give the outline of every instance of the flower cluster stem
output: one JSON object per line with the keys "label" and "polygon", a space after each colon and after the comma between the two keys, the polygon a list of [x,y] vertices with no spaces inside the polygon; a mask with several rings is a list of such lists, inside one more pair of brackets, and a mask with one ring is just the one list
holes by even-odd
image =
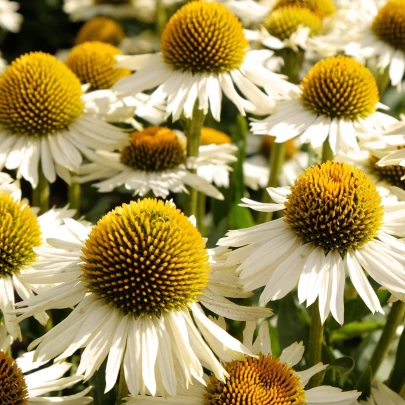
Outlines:
{"label": "flower cluster stem", "polygon": [[393,303],[380,339],[375,349],[369,364],[372,370],[374,376],[377,372],[388,352],[396,336],[396,332],[397,328],[401,325],[404,320],[405,316],[405,302],[399,301]]}
{"label": "flower cluster stem", "polygon": [[[189,120],[187,120],[184,126],[184,132],[187,138],[187,157],[198,157],[199,151],[201,132],[204,123],[205,117],[204,111],[198,108],[198,100],[194,106],[192,118]],[[198,194],[197,190],[193,188],[189,188],[189,194],[185,194],[184,210],[185,214],[189,216],[194,215],[197,219],[197,223],[202,221],[197,218],[198,215]],[[191,169],[189,170],[195,173],[197,169]]]}
{"label": "flower cluster stem", "polygon": [[329,143],[329,138],[327,138],[324,142],[322,148],[322,162],[332,161],[334,159],[334,155]]}
{"label": "flower cluster stem", "polygon": [[68,195],[69,207],[76,210],[76,214],[75,217],[78,218],[80,214],[81,189],[81,185],[78,183],[72,182],[68,187]]}
{"label": "flower cluster stem", "polygon": [[[267,187],[276,187],[280,184],[278,179],[282,169],[284,163],[285,157],[285,151],[286,147],[285,143],[278,143],[274,142],[271,149],[269,164],[270,173]],[[259,212],[257,221],[259,224],[267,222],[271,220],[273,213],[269,212]],[[267,203],[271,202],[270,197],[266,189],[263,191],[262,202]]]}
{"label": "flower cluster stem", "polygon": [[45,212],[49,210],[50,189],[50,185],[48,181],[45,177],[41,170],[39,170],[39,179],[38,184],[36,188],[32,190],[32,206],[40,208],[39,214],[43,214]]}
{"label": "flower cluster stem", "polygon": [[[324,329],[321,321],[319,309],[319,303],[318,298],[312,306],[311,323],[310,328],[309,341],[309,345],[308,366],[311,367],[321,362],[322,356],[323,332]],[[308,384],[308,388],[312,388],[320,386],[322,381],[322,373],[318,373],[312,377]]]}

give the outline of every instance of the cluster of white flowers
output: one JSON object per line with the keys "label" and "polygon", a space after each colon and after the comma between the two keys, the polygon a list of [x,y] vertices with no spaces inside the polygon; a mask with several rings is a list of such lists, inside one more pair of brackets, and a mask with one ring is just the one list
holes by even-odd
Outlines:
{"label": "cluster of white flowers", "polygon": [[[387,87],[400,91],[405,72],[405,0],[198,0],[65,0],[63,9],[73,22],[84,21],[72,48],[55,55],[32,51],[13,60],[0,75],[0,252],[0,405],[61,403],[80,405],[92,402],[90,381],[103,365],[106,393],[118,388],[118,400],[129,404],[254,405],[405,405],[404,390],[389,380],[385,386],[377,372],[405,318],[405,120],[384,104]],[[323,325],[344,325],[348,296],[355,297],[374,315],[393,307],[370,365],[350,369],[360,380],[331,378],[344,350],[332,348],[333,336],[323,337]],[[278,347],[270,337],[275,321],[284,316],[266,306],[291,294],[301,307],[309,329],[309,352],[305,354],[303,341]],[[101,193],[138,196],[133,200],[118,204],[94,224],[81,217],[79,189],[89,183]],[[0,0],[0,27],[16,33],[22,21],[17,2]],[[17,358],[14,340],[23,340],[26,328],[19,324],[33,317],[48,329],[29,341],[28,352]],[[69,203],[62,208],[49,208],[50,184],[60,179],[69,189]],[[157,29],[128,37],[119,20],[134,19]],[[55,310],[63,310],[64,317],[55,326],[49,327]],[[33,189],[31,202],[22,196],[25,182]],[[84,383],[73,395],[60,396],[63,390]],[[241,339],[227,326],[240,324]],[[221,213],[222,223],[209,214],[210,210]],[[206,228],[213,230],[208,242]],[[320,360],[337,361],[328,366]]]}

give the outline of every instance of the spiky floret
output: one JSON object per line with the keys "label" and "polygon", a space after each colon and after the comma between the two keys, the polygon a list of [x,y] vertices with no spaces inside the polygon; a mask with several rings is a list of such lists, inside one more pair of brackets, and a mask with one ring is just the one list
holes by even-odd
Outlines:
{"label": "spiky floret", "polygon": [[88,21],[82,26],[77,35],[76,40],[76,44],[79,44],[90,41],[98,41],[110,44],[116,46],[120,44],[125,37],[125,33],[122,27],[117,22],[112,19],[108,17],[98,16]]}
{"label": "spiky floret", "polygon": [[379,9],[378,13],[374,19],[372,25],[372,29],[376,36],[393,47],[402,51],[405,51],[405,2],[402,0],[389,0],[384,6]]}
{"label": "spiky floret", "polygon": [[296,372],[286,364],[282,363],[279,359],[270,355],[260,355],[259,358],[246,357],[244,361],[233,361],[224,365],[229,377],[223,382],[212,376],[207,386],[205,393],[205,405],[300,405],[306,403],[305,391]]}
{"label": "spiky floret", "polygon": [[0,404],[5,405],[28,405],[28,392],[26,383],[22,372],[13,359],[5,353],[0,352]]}
{"label": "spiky floret", "polygon": [[271,35],[281,40],[286,40],[301,26],[310,28],[310,36],[322,34],[323,30],[322,22],[321,18],[310,10],[303,7],[292,5],[294,6],[286,6],[278,8],[270,13],[263,24],[264,26]]}
{"label": "spiky floret", "polygon": [[322,248],[326,253],[335,249],[343,256],[348,249],[357,249],[376,237],[382,225],[384,212],[381,198],[374,183],[364,172],[348,164],[328,161],[328,162],[308,168],[296,180],[287,199],[284,219],[292,230],[299,236],[304,243],[311,243]]}
{"label": "spiky floret", "polygon": [[161,42],[161,49],[164,61],[176,69],[184,71],[213,73],[228,72],[241,66],[244,60],[248,44],[243,32],[243,27],[235,15],[222,5],[215,2],[197,1],[192,1],[177,11],[167,24],[163,32]]}
{"label": "spiky floret", "polygon": [[327,58],[315,64],[301,82],[302,92],[301,100],[305,106],[319,115],[324,115],[334,118],[341,118],[353,120],[367,117],[376,111],[376,105],[379,101],[379,94],[376,82],[369,69],[348,56],[339,56]]}
{"label": "spiky floret", "polygon": [[66,60],[66,64],[77,76],[80,80],[82,84],[91,84],[90,90],[108,89],[114,85],[118,80],[131,74],[130,70],[122,68],[116,68],[116,55],[121,55],[122,53],[118,48],[106,43],[95,41],[83,43],[74,47],[69,54]]}
{"label": "spiky floret", "polygon": [[83,112],[82,91],[80,81],[66,65],[51,55],[40,52],[33,52],[20,57],[13,62],[0,77],[0,127],[9,133],[39,137],[49,135],[66,130]]}
{"label": "spiky floret", "polygon": [[90,234],[83,249],[83,279],[96,296],[127,314],[131,314],[135,317],[144,316],[160,316],[162,312],[179,310],[196,301],[208,283],[209,266],[207,250],[202,236],[185,215],[170,203],[150,198],[134,201],[116,208],[100,219]]}
{"label": "spiky floret", "polygon": [[120,159],[121,163],[136,170],[140,170],[150,172],[160,172],[176,168],[186,160],[186,152],[185,145],[175,132],[165,127],[150,127],[146,129],[132,133],[130,140],[130,144],[122,149]]}
{"label": "spiky floret", "polygon": [[40,246],[42,241],[40,227],[36,216],[32,211],[30,207],[22,202],[17,201],[9,194],[2,192],[0,195],[0,276],[18,274],[22,267],[29,265],[35,260],[36,256],[34,248]]}

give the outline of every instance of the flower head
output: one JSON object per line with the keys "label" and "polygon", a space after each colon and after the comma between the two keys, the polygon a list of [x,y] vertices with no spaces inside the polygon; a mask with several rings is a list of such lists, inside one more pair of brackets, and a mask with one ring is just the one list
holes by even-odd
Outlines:
{"label": "flower head", "polygon": [[0,402],[4,405],[28,405],[28,393],[27,386],[23,374],[17,365],[13,358],[2,352],[0,352]]}
{"label": "flower head", "polygon": [[[160,316],[162,312],[177,311],[188,307],[190,303],[197,301],[197,296],[201,294],[208,283],[209,265],[207,252],[201,235],[184,214],[172,205],[154,200],[147,199],[119,207],[104,216],[91,231],[83,249],[84,259],[82,280],[87,283],[90,291],[96,296],[126,314],[130,314],[136,318],[144,316]],[[111,239],[111,234],[120,234],[122,237]]]}
{"label": "flower head", "polygon": [[336,10],[336,7],[333,0],[278,0],[273,8],[275,10],[288,6],[295,6],[304,8],[314,13],[323,19],[323,18],[328,17],[334,14]]}
{"label": "flower head", "polygon": [[[343,295],[346,271],[359,294],[371,311],[383,312],[381,305],[367,278],[366,274],[388,290],[397,293],[405,293],[405,244],[397,239],[404,234],[405,212],[405,203],[380,195],[377,188],[364,172],[349,164],[338,162],[327,162],[306,169],[296,180],[292,187],[267,189],[274,203],[264,205],[245,198],[243,205],[263,212],[283,211],[282,218],[245,230],[231,231],[218,243],[222,246],[242,247],[230,253],[228,264],[238,264],[244,289],[251,290],[265,285],[261,298],[262,303],[282,298],[298,284],[298,296],[301,303],[306,301],[309,307],[319,296],[319,306],[322,322],[331,311],[336,320],[342,324],[344,316],[344,304]],[[273,255],[267,255],[270,248]]]}
{"label": "flower head", "polygon": [[215,2],[209,3],[202,1],[193,1],[181,8],[170,20],[166,26],[162,35],[161,46],[164,61],[169,64],[175,69],[191,71],[193,73],[201,72],[212,73],[228,72],[241,66],[244,60],[248,44],[243,32],[243,27],[235,15],[223,6]]}
{"label": "flower head", "polygon": [[34,52],[22,56],[14,61],[6,70],[0,78],[0,128],[8,132],[35,137],[50,135],[65,129],[83,114],[82,91],[80,81],[63,63],[52,56],[41,52]]}
{"label": "flower head", "polygon": [[93,41],[83,43],[74,47],[69,54],[65,62],[68,67],[73,71],[80,80],[82,84],[91,84],[90,90],[107,89],[111,87],[120,79],[129,75],[130,73],[129,69],[115,68],[116,61],[114,56],[122,54],[120,50],[112,45],[106,43]]}
{"label": "flower head", "polygon": [[[228,253],[228,249],[207,250],[204,240],[193,224],[193,218],[188,218],[171,203],[148,198],[121,205],[104,216],[94,227],[71,220],[58,230],[54,238],[48,239],[49,247],[38,251],[47,274],[52,274],[52,280],[63,278],[63,282],[46,292],[18,305],[22,314],[20,320],[36,314],[38,310],[76,306],[71,314],[43,337],[36,340],[33,346],[39,345],[35,355],[41,362],[55,358],[59,361],[71,355],[80,347],[84,347],[77,373],[89,379],[107,357],[106,376],[106,390],[113,388],[122,364],[127,385],[132,395],[148,390],[154,396],[157,390],[175,395],[178,381],[182,386],[188,386],[195,379],[203,383],[203,365],[211,368],[219,380],[224,381],[226,372],[216,357],[234,359],[243,354],[251,355],[251,351],[229,335],[204,314],[201,304],[217,314],[239,320],[252,320],[272,314],[270,309],[239,306],[226,299],[250,296],[240,289],[234,267],[223,266]],[[63,334],[69,324],[69,332]],[[101,347],[95,353],[94,347]],[[55,345],[55,338],[60,344]]]}
{"label": "flower head", "polygon": [[108,17],[101,16],[97,16],[83,24],[77,35],[76,40],[76,44],[79,44],[90,41],[98,41],[111,44],[112,45],[117,46],[123,41],[125,37],[125,33],[122,27],[117,22],[112,19]]}

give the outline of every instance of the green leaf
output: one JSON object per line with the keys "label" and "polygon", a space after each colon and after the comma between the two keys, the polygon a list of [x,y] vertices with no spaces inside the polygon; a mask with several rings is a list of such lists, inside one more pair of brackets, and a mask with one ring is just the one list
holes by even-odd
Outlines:
{"label": "green leaf", "polygon": [[245,207],[240,207],[238,203],[233,203],[231,208],[231,212],[229,220],[229,227],[232,229],[238,229],[247,228],[255,225],[255,223],[250,210]]}
{"label": "green leaf", "polygon": [[356,385],[357,390],[362,392],[362,394],[359,399],[366,399],[370,397],[371,393],[372,375],[372,371],[370,366],[368,366],[362,374],[358,382],[357,387]]}
{"label": "green leaf", "polygon": [[377,330],[383,329],[385,322],[368,321],[370,322],[354,322],[346,324],[339,329],[335,330],[330,333],[330,339],[333,343],[333,341],[342,340],[346,340],[351,339],[356,337],[360,337],[366,334],[369,334]]}
{"label": "green leaf", "polygon": [[355,362],[353,358],[348,356],[344,356],[335,360],[330,364],[326,370],[329,371],[329,370],[333,370],[337,372],[337,377],[341,377],[349,375],[353,370],[355,366]]}
{"label": "green leaf", "polygon": [[389,382],[388,386],[393,390],[399,393],[402,387],[405,383],[405,328],[400,338],[398,345],[396,358],[394,366]]}

